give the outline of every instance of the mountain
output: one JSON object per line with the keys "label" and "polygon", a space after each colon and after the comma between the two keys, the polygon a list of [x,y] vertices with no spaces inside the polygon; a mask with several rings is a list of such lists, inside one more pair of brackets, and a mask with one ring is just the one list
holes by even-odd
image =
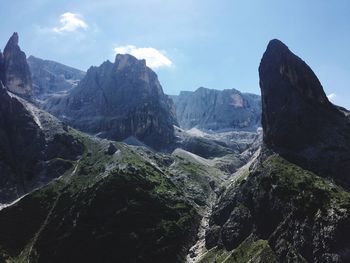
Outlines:
{"label": "mountain", "polygon": [[17,33],[14,33],[11,37],[6,45],[3,53],[0,60],[0,69],[2,69],[1,80],[6,87],[7,87],[9,91],[23,97],[30,97],[32,94],[32,83],[31,76],[28,64],[26,62],[26,56],[24,52],[20,48],[18,44],[19,40]]}
{"label": "mountain", "polygon": [[261,107],[260,96],[246,93],[242,93],[234,89],[229,89],[221,91],[202,87],[193,92],[187,91],[183,91],[177,96],[171,96],[175,104],[177,118],[181,128],[187,129],[196,128],[204,130],[236,130],[255,131],[260,125]]}
{"label": "mountain", "polygon": [[298,57],[293,54],[284,44],[277,40],[272,40],[269,45],[263,57],[259,68],[263,107],[262,120],[264,131],[264,141],[268,147],[293,162],[326,178],[334,180],[339,184],[350,190],[350,115],[348,111],[330,103],[319,81],[311,69]]}
{"label": "mountain", "polygon": [[278,40],[272,40],[268,45],[260,64],[259,70],[262,101],[263,145],[250,162],[237,172],[213,209],[206,235],[206,246],[208,250],[199,262],[212,262],[220,258],[224,262],[298,262],[350,262],[350,206],[348,150],[350,146],[348,129],[349,125],[348,112],[344,109],[335,106],[329,102],[318,79],[305,62],[291,52],[288,47]]}
{"label": "mountain", "polygon": [[31,73],[33,85],[33,96],[40,99],[44,99],[57,93],[61,92],[65,92],[77,86],[80,80],[85,76],[85,72],[56,62],[55,61],[45,60],[33,56],[29,56],[27,60]]}
{"label": "mountain", "polygon": [[84,134],[69,127],[24,99],[14,94],[0,82],[0,201],[0,262],[184,262],[188,250],[195,240],[201,217],[216,198],[223,182],[228,175],[215,165],[222,165],[226,160],[211,161],[179,149],[172,154],[155,153],[146,147],[133,147]]}
{"label": "mountain", "polygon": [[102,64],[98,67],[91,67],[86,74],[77,87],[71,90],[69,94],[52,98],[44,107],[45,109],[74,127],[91,134],[98,134],[98,136],[115,140],[124,140],[130,136],[134,136],[148,145],[156,149],[160,149],[167,146],[174,141],[174,133],[173,124],[176,124],[176,119],[172,111],[169,99],[164,93],[156,75],[151,69],[146,66],[145,60],[138,60],[134,57],[130,55],[122,55],[118,54],[114,63],[107,61]]}
{"label": "mountain", "polygon": [[[67,126],[49,114],[37,108],[27,101],[11,92],[15,92],[21,95],[29,95],[26,91],[31,91],[31,83],[27,82],[28,87],[23,85],[26,83],[27,78],[23,74],[28,68],[24,53],[19,50],[18,43],[18,37],[15,33],[9,41],[5,49],[5,57],[8,61],[0,74],[8,77],[4,80],[7,85],[5,86],[0,82],[0,187],[0,203],[8,203],[18,198],[32,190],[51,181],[54,178],[61,176],[65,171],[71,167],[71,161],[76,159],[82,153],[82,145],[67,133]],[[14,53],[15,51],[21,52],[16,55]],[[15,83],[19,85],[14,88]]]}

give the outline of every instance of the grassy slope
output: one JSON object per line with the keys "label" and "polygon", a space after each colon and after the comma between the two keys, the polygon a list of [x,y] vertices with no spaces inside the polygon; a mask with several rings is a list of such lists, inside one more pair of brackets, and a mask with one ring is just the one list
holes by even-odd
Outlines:
{"label": "grassy slope", "polygon": [[114,262],[118,261],[129,262],[179,262],[184,255],[184,247],[188,246],[193,237],[198,221],[198,214],[184,198],[181,190],[172,183],[162,171],[125,145],[121,144],[116,144],[118,152],[113,155],[105,154],[106,143],[92,139],[71,129],[72,134],[83,142],[85,146],[84,154],[80,160],[74,163],[73,168],[63,176],[45,187],[30,194],[14,205],[3,210],[0,214],[0,250],[7,262]]}
{"label": "grassy slope", "polygon": [[[350,206],[350,193],[326,179],[320,177],[289,162],[278,155],[272,155],[265,160],[253,174],[244,175],[236,181],[226,193],[221,202],[232,209],[238,206],[247,208],[253,217],[251,228],[271,242],[273,250],[278,253],[278,261],[287,262],[287,258],[293,262],[304,262],[306,257],[310,261],[313,257],[323,258],[322,250],[332,254],[335,248],[347,247],[347,241],[342,238],[341,231],[345,233],[349,231],[348,227]],[[231,256],[239,249],[241,255],[249,255],[250,248],[245,245],[244,241],[231,252],[214,248],[208,252],[207,259],[200,262],[230,262],[232,261],[215,260],[223,255],[227,256],[229,252]],[[225,209],[221,212],[216,210],[216,220],[223,220],[221,215],[228,214]],[[231,262],[245,262],[237,258]],[[318,240],[325,240],[318,245]],[[223,221],[215,221],[221,225]],[[269,260],[260,262],[274,262]],[[311,226],[311,231],[307,226]],[[321,248],[322,243],[325,248]]]}

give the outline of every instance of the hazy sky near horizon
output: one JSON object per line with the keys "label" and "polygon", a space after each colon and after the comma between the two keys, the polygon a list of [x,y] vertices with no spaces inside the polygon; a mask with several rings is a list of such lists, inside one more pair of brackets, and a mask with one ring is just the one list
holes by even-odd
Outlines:
{"label": "hazy sky near horizon", "polygon": [[125,0],[62,0],[58,1],[42,0],[0,0],[2,7],[0,11],[0,46],[2,50],[13,31],[19,32],[21,48],[26,54],[57,61],[86,71],[92,65],[99,65],[107,59],[113,61],[116,52],[128,53],[147,59],[147,64],[156,71],[165,92],[169,94],[178,94],[180,90],[194,90],[201,86],[218,89],[228,89],[233,88],[246,92],[260,94],[258,68],[263,53],[269,40],[277,38],[283,41],[294,52],[307,62],[316,73],[332,101],[336,104],[350,108],[350,2],[345,0],[334,1],[324,0],[296,0],[292,1],[280,0]]}

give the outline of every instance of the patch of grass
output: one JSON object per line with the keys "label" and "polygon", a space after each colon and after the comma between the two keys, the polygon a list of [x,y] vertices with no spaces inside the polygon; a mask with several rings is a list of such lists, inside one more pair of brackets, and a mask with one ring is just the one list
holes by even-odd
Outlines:
{"label": "patch of grass", "polygon": [[259,239],[257,240],[250,236],[240,244],[237,248],[232,251],[227,251],[224,249],[219,249],[215,247],[205,253],[198,263],[241,263],[254,262],[259,259],[260,260],[256,262],[269,263],[278,263],[276,256],[270,247],[267,241]]}
{"label": "patch of grass", "polygon": [[292,200],[296,206],[303,207],[303,210],[311,212],[315,212],[315,210],[320,209],[324,211],[331,207],[339,207],[348,206],[350,202],[350,194],[340,187],[328,180],[320,177],[291,163],[277,155],[271,155],[263,164],[264,173],[269,175],[262,180],[261,183],[263,187],[270,187],[272,186],[274,194],[282,200],[288,202]]}

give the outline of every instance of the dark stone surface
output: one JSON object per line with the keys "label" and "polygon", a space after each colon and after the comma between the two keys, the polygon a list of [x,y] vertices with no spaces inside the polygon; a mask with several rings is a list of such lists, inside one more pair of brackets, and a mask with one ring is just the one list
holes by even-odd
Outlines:
{"label": "dark stone surface", "polygon": [[[54,174],[49,172],[51,163],[54,159],[59,158],[70,160],[76,159],[78,155],[82,153],[82,146],[71,136],[63,130],[63,125],[56,119],[50,119],[50,116],[46,113],[39,117],[38,116],[34,117],[31,112],[27,109],[28,105],[23,101],[9,95],[3,86],[0,90],[0,186],[1,190],[0,195],[0,203],[9,202],[19,197],[35,188],[48,182],[54,178],[60,176],[66,169],[57,169]],[[46,119],[56,122],[54,126],[49,122],[45,128],[39,126],[35,118],[39,118],[43,126]],[[55,135],[47,136],[46,129],[58,129],[51,132]]]}
{"label": "dark stone surface", "polygon": [[[61,175],[71,167],[68,160],[75,160],[83,151],[81,143],[68,134],[66,125],[47,113],[40,110],[27,101],[8,92],[18,93],[13,88],[13,80],[16,79],[22,81],[19,86],[21,89],[20,95],[25,96],[31,95],[22,91],[23,85],[31,85],[28,76],[28,66],[24,54],[18,46],[18,35],[15,33],[9,41],[5,49],[5,56],[4,67],[0,67],[0,76],[5,76],[5,81],[10,86],[5,86],[0,82],[0,193],[0,203],[6,203],[18,198],[32,190],[51,181],[52,179]],[[9,78],[10,75],[15,78]]]}
{"label": "dark stone surface", "polygon": [[147,67],[144,60],[138,60],[130,55],[117,55],[114,63],[107,61],[98,67],[91,67],[84,78],[79,84],[77,88],[73,89],[68,95],[60,98],[54,98],[47,103],[44,108],[76,128],[92,134],[97,134],[101,137],[116,140],[124,140],[130,136],[134,136],[148,145],[156,149],[160,149],[172,143],[174,139],[174,133],[173,124],[176,124],[176,119],[170,107],[169,99],[164,93],[155,73],[151,69]]}
{"label": "dark stone surface", "polygon": [[350,262],[349,246],[350,242],[350,195],[348,191],[350,187],[350,139],[349,112],[329,102],[318,79],[305,62],[295,55],[279,40],[271,40],[263,56],[259,69],[262,98],[262,122],[264,131],[263,140],[264,144],[258,158],[254,160],[245,178],[240,178],[228,187],[213,210],[207,235],[207,247],[223,246],[227,249],[233,249],[251,234],[268,241],[270,246],[278,258],[279,262],[316,262]]}
{"label": "dark stone surface", "polygon": [[289,50],[287,46],[278,40],[271,40],[264,54],[259,67],[260,83],[262,95],[262,123],[264,131],[264,143],[270,148],[292,161],[325,177],[332,178],[346,188],[350,189],[350,121],[349,112],[336,106],[329,102],[318,79],[308,65]]}
{"label": "dark stone surface", "polygon": [[14,33],[9,40],[5,47],[3,55],[4,55],[4,73],[5,77],[4,80],[4,84],[8,89],[10,91],[20,96],[25,97],[30,97],[32,94],[32,83],[30,70],[26,60],[26,56],[24,52],[20,48],[18,45],[19,38],[17,33]]}

